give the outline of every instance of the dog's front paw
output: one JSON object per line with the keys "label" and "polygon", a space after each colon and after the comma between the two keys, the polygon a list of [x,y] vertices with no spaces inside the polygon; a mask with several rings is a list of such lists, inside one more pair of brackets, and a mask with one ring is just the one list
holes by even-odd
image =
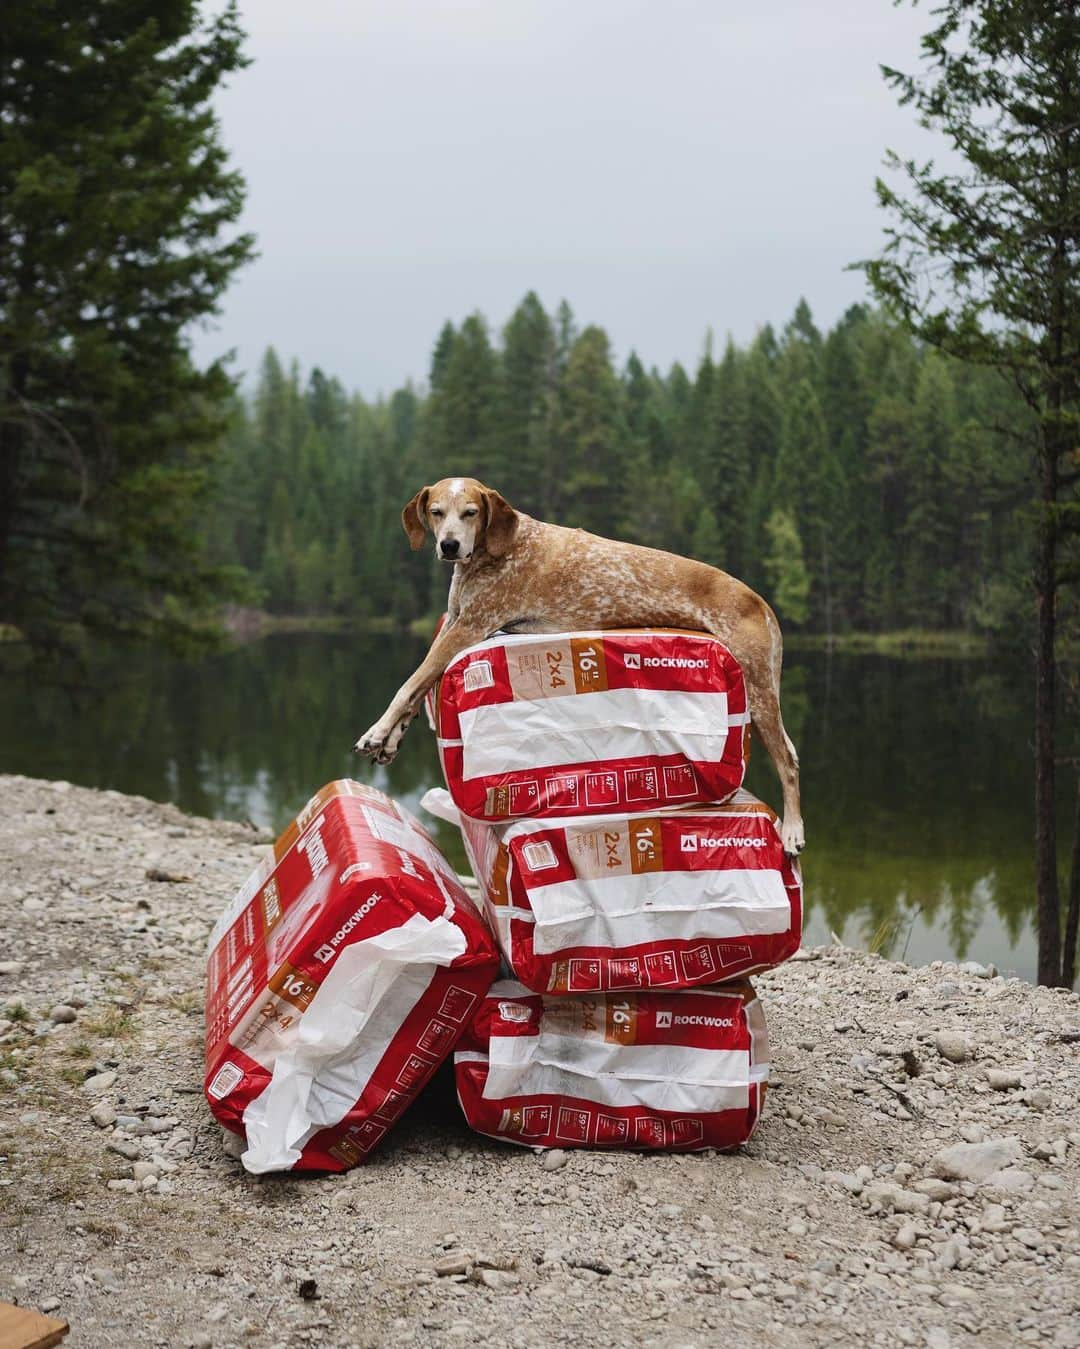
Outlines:
{"label": "dog's front paw", "polygon": [[785,853],[792,858],[797,857],[805,847],[805,833],[802,819],[798,818],[790,821],[786,817],[781,826],[781,839]]}
{"label": "dog's front paw", "polygon": [[353,747],[355,753],[369,757],[379,764],[389,764],[395,756],[400,737],[387,732],[377,724],[359,738]]}

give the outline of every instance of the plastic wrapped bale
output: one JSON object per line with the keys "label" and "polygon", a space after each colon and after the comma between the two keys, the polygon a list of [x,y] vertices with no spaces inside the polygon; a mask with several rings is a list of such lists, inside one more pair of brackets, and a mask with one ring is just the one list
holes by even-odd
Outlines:
{"label": "plastic wrapped bale", "polygon": [[453,659],[429,699],[445,778],[456,805],[465,814],[481,820],[627,813],[724,800],[742,784],[748,748],[749,716],[741,669],[724,644],[706,633],[658,630],[629,630],[549,635],[496,635]]}
{"label": "plastic wrapped bale", "polygon": [[514,980],[494,984],[454,1055],[458,1096],[470,1127],[484,1134],[533,1147],[602,1147],[675,1150],[732,1149],[746,1142],[756,1127],[764,1101],[769,1063],[768,1039],[762,1008],[749,981],[679,993],[652,992],[557,998],[533,994]]}
{"label": "plastic wrapped bale", "polygon": [[416,819],[384,794],[352,781],[339,781],[322,788],[276,842],[271,856],[256,868],[217,922],[209,944],[205,1090],[212,1112],[226,1127],[247,1137],[242,1162],[251,1173],[290,1169],[343,1170],[365,1159],[449,1053],[496,974],[498,959],[493,937],[448,864]]}
{"label": "plastic wrapped bale", "polygon": [[672,990],[716,983],[773,967],[790,957],[800,945],[802,926],[802,887],[799,866],[784,854],[775,812],[742,789],[723,805],[661,811],[652,814],[485,823],[458,813],[446,791],[430,791],[422,802],[427,811],[458,824],[503,956],[513,975],[532,991],[563,994],[654,988]]}

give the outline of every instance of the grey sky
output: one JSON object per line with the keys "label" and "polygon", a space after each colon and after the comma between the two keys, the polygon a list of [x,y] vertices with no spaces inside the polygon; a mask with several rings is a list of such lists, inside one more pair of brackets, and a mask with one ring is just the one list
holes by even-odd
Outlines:
{"label": "grey sky", "polygon": [[912,69],[930,11],[873,0],[491,0],[466,5],[417,0],[240,0],[254,64],[219,98],[225,141],[250,185],[245,225],[257,233],[261,257],[234,282],[217,328],[196,338],[200,357],[237,347],[239,370],[252,371],[267,344],[370,395],[426,376],[431,346],[442,323],[480,308],[498,329],[526,291],[535,288],[550,310],[565,296],[579,319],[606,327],[620,364],[633,347],[647,364],[696,363],[707,327],[744,341],[765,321],[784,322],[803,293],[823,326],[865,293],[862,279],[843,266],[878,249],[883,223],[871,190],[887,145],[906,153],[929,144],[880,79],[880,61]]}

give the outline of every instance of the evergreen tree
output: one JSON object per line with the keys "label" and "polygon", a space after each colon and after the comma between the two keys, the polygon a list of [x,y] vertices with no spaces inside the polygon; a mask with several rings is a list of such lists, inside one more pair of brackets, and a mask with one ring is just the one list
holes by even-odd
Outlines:
{"label": "evergreen tree", "polygon": [[769,599],[783,619],[795,624],[805,623],[808,613],[808,598],[810,590],[810,579],[805,563],[798,528],[791,511],[776,509],[765,522],[768,547],[764,565],[769,582]]}
{"label": "evergreen tree", "polygon": [[1028,434],[1015,442],[1019,457],[1033,452],[1039,506],[1031,542],[1034,556],[1036,853],[1040,983],[1073,985],[1080,912],[1080,836],[1074,848],[1075,870],[1067,915],[1061,915],[1057,849],[1057,605],[1063,582],[1073,577],[1080,517],[1074,454],[1080,422],[1080,72],[1080,5],[1074,0],[944,0],[934,11],[935,26],[922,38],[923,72],[916,76],[886,68],[886,79],[929,129],[940,130],[965,162],[954,172],[891,157],[890,166],[907,178],[909,195],[879,180],[877,196],[891,218],[885,254],[864,266],[876,294],[897,310],[920,338],[964,360],[997,370],[1010,377],[1030,411]]}
{"label": "evergreen tree", "polygon": [[622,518],[627,498],[627,483],[620,454],[625,434],[621,414],[619,382],[611,364],[608,338],[602,330],[590,325],[573,343],[562,382],[557,436],[563,465],[562,482],[556,487],[554,505],[565,522],[602,534],[614,532],[615,523]]}
{"label": "evergreen tree", "polygon": [[499,461],[491,482],[511,501],[529,513],[543,516],[551,474],[554,430],[556,341],[554,327],[535,293],[530,291],[511,317],[503,332],[502,375],[497,430]]}
{"label": "evergreen tree", "polygon": [[231,232],[243,204],[243,181],[227,164],[211,102],[222,80],[245,65],[235,5],[204,21],[194,0],[164,5],[143,0],[100,0],[92,6],[58,1],[9,7],[4,19],[4,58],[0,80],[0,545],[0,619],[16,626],[38,650],[57,643],[73,626],[115,637],[193,638],[207,623],[209,605],[227,590],[228,576],[208,564],[200,516],[212,478],[209,465],[230,417],[231,384],[219,362],[200,370],[192,360],[187,336],[192,324],[213,314],[230,277],[252,256],[252,237]]}

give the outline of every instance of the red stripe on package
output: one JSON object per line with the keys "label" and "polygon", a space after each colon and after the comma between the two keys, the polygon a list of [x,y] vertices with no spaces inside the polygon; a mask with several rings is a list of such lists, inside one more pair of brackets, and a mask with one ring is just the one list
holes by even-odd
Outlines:
{"label": "red stripe on package", "polygon": [[601,994],[591,998],[545,998],[509,981],[494,984],[454,1055],[458,1095],[469,1125],[481,1133],[532,1147],[606,1147],[667,1150],[730,1149],[745,1143],[755,1129],[764,1100],[769,1064],[768,1036],[761,1007],[749,982],[681,993]]}
{"label": "red stripe on package", "polygon": [[489,823],[472,820],[454,809],[447,792],[430,791],[422,803],[429,812],[458,824],[483,895],[487,916],[512,974],[531,990],[559,995],[655,988],[671,990],[721,982],[773,967],[789,958],[801,943],[802,889],[799,867],[784,854],[774,812],[743,789],[723,805],[633,815]]}
{"label": "red stripe on package", "polygon": [[645,812],[664,807],[724,800],[742,784],[748,747],[749,716],[741,669],[721,642],[705,633],[657,630],[629,630],[551,635],[498,635],[461,653],[448,666],[431,701],[444,774],[455,803],[466,815],[483,820]]}
{"label": "red stripe on package", "polygon": [[272,857],[257,867],[218,921],[209,943],[205,1090],[212,1112],[228,1128],[247,1137],[243,1165],[253,1173],[287,1169],[343,1170],[362,1161],[393,1125],[455,1043],[496,973],[498,956],[487,926],[427,833],[406,810],[373,788],[345,780],[323,787],[275,843]]}

